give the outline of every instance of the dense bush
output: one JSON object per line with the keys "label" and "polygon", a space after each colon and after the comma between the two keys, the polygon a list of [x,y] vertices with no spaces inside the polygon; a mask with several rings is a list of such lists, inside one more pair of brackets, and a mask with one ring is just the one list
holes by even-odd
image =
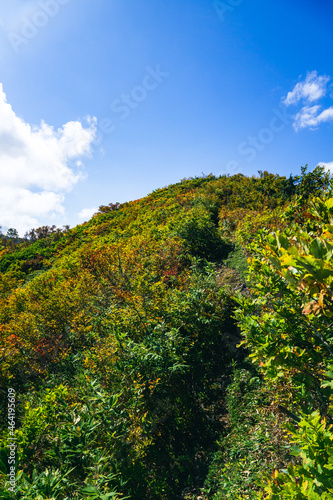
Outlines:
{"label": "dense bush", "polygon": [[[0,250],[0,370],[1,398],[0,497],[24,499],[92,499],[125,498],[153,500],[188,498],[201,492],[210,499],[235,498],[240,495],[289,498],[288,495],[330,495],[331,448],[330,405],[332,386],[328,367],[333,349],[330,328],[332,317],[332,201],[323,197],[330,184],[321,168],[309,173],[304,169],[300,178],[287,179],[264,172],[257,177],[231,176],[185,179],[180,183],[155,191],[146,198],[127,203],[103,205],[90,221],[65,232],[35,231],[29,242],[19,241]],[[7,482],[7,388],[15,388],[17,399],[15,436],[18,444],[16,493],[10,492]],[[287,414],[297,418],[300,427],[289,427],[290,439],[283,437],[280,424]],[[290,442],[296,442],[291,452],[298,456],[288,468]],[[269,476],[258,485],[263,467]],[[243,363],[249,353],[256,366]],[[250,273],[243,283],[248,257]],[[312,199],[311,193],[320,194],[322,199]],[[233,274],[233,286],[226,278]]]}
{"label": "dense bush", "polygon": [[281,405],[286,414],[293,415],[298,424],[287,426],[294,447],[292,453],[302,459],[301,465],[291,465],[284,471],[276,471],[265,488],[265,494],[259,494],[258,498],[276,499],[281,498],[333,498],[332,465],[333,450],[332,401],[332,387],[330,365],[332,361],[333,339],[331,332],[331,321],[333,314],[332,288],[333,272],[331,261],[333,245],[332,225],[333,217],[333,199],[309,198],[301,226],[296,222],[289,224],[285,231],[268,234],[263,233],[254,248],[256,255],[252,260],[250,280],[253,287],[252,298],[240,299],[241,307],[236,314],[245,335],[245,343],[251,351],[251,356],[260,368],[274,392],[274,400]]}

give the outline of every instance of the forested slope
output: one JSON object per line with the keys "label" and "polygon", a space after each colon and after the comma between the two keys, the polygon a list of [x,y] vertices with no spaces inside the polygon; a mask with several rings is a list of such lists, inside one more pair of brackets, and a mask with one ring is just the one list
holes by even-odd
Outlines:
{"label": "forested slope", "polygon": [[[330,329],[333,312],[331,287],[333,271],[331,264],[333,216],[329,176],[318,166],[312,173],[302,169],[302,176],[288,179],[265,172],[251,179],[242,175],[187,179],[132,202],[103,206],[89,222],[69,230],[47,233],[42,237],[9,244],[0,248],[1,424],[2,444],[0,450],[0,498],[40,499],[123,498],[139,499],[230,498],[332,498],[332,442],[330,397],[332,389],[329,368],[333,349]],[[8,428],[8,396],[15,391],[15,427],[17,470],[14,492],[8,483],[8,440],[14,427]],[[288,420],[295,423],[288,438],[281,427]],[[294,451],[289,446],[293,439],[298,443]]]}

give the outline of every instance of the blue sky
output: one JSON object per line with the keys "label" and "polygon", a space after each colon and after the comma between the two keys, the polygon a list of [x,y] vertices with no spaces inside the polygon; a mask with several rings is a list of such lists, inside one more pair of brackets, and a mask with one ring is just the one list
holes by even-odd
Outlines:
{"label": "blue sky", "polygon": [[140,198],[155,189],[191,176],[211,173],[256,175],[259,169],[283,175],[298,174],[301,166],[307,164],[313,169],[319,162],[333,167],[332,133],[333,129],[333,7],[330,1],[296,0],[228,0],[224,1],[154,0],[10,0],[0,0],[0,61],[2,90],[0,94],[0,226],[18,228],[20,232],[44,224],[75,225],[84,221],[102,204]]}

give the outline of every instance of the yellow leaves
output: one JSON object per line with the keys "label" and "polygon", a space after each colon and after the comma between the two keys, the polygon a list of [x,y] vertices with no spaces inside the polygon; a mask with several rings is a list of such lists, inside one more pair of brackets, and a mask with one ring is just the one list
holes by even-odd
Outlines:
{"label": "yellow leaves", "polygon": [[324,297],[326,296],[326,292],[323,290],[321,290],[319,295],[318,298],[318,305],[322,310],[324,307]]}
{"label": "yellow leaves", "polygon": [[[303,311],[305,315],[322,313],[326,315],[333,314],[332,294],[327,292],[331,286],[333,278],[332,251],[332,247],[329,243],[327,237],[330,232],[323,230],[323,233],[327,236],[313,234],[312,232],[291,227],[287,237],[282,234],[278,234],[265,248],[269,247],[271,253],[271,257],[267,254],[277,271],[281,270],[283,276],[287,281],[290,287],[303,293],[306,301]],[[317,217],[319,225],[321,219]]]}
{"label": "yellow leaves", "polygon": [[[332,299],[332,295],[328,293],[327,289],[321,289],[319,294],[311,292],[315,299],[313,300],[307,301],[305,305],[302,310],[302,314],[307,315],[313,314],[317,315],[320,313],[326,315],[328,311],[327,305],[331,306]],[[317,287],[321,286],[323,285],[320,285]]]}
{"label": "yellow leaves", "polygon": [[156,380],[151,381],[150,380],[148,384],[149,386],[149,390],[151,395],[152,395],[155,389],[158,385],[161,380],[161,378],[157,378]]}
{"label": "yellow leaves", "polygon": [[314,314],[314,315],[318,314],[321,309],[320,305],[315,301],[311,301],[304,306],[302,310],[302,314],[307,315]]}

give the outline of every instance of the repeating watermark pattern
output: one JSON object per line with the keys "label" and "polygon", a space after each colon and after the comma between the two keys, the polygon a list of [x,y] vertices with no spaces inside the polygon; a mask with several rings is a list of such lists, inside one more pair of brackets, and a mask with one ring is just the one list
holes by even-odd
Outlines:
{"label": "repeating watermark pattern", "polygon": [[9,469],[8,478],[8,483],[9,485],[8,490],[14,493],[16,485],[16,447],[17,447],[15,435],[16,419],[16,397],[15,390],[9,387],[8,392],[8,430],[9,434],[8,443],[8,471]]}
{"label": "repeating watermark pattern", "polygon": [[[117,115],[117,118],[122,121],[128,118],[132,111],[139,107],[140,104],[147,99],[149,93],[157,89],[164,79],[168,77],[170,73],[161,70],[159,63],[155,68],[155,69],[150,66],[145,66],[146,73],[141,84],[133,87],[129,94],[122,94],[120,97],[113,100],[110,106],[114,116]],[[96,134],[95,145],[100,145],[105,135],[112,133],[116,129],[115,118],[107,117],[98,121],[98,129]]]}
{"label": "repeating watermark pattern", "polygon": [[281,133],[292,120],[292,116],[287,112],[286,108],[282,107],[280,109],[274,108],[273,111],[273,115],[269,122],[268,126],[261,128],[255,136],[249,136],[246,141],[241,142],[238,147],[238,153],[241,155],[247,156],[246,160],[249,163],[255,160],[257,153],[263,151],[269,143],[270,144],[274,139],[277,133]]}
{"label": "repeating watermark pattern", "polygon": [[[287,112],[286,106],[281,106],[277,108],[272,109],[272,116],[267,126],[260,129],[257,134],[248,136],[247,139],[238,144],[237,150],[238,154],[246,159],[247,163],[250,163],[254,161],[259,153],[263,151],[274,139],[276,135],[284,131],[288,125],[292,124],[293,116]],[[240,171],[240,161],[235,159],[227,163],[224,170],[219,172],[220,175],[227,174],[235,174]]]}
{"label": "repeating watermark pattern", "polygon": [[245,0],[228,0],[224,1],[215,1],[213,2],[213,6],[217,14],[222,22],[225,20],[225,15],[234,11],[236,7],[238,7]]}
{"label": "repeating watermark pattern", "polygon": [[[68,4],[71,0],[40,0],[38,4],[38,8],[29,18],[25,17],[21,19],[21,25],[18,32],[11,31],[7,31],[7,37],[14,51],[18,53],[22,46],[27,45],[31,40],[37,36],[41,29],[43,29],[49,22],[53,18],[58,14],[62,6]],[[0,26],[5,27],[5,23],[1,19]]]}

